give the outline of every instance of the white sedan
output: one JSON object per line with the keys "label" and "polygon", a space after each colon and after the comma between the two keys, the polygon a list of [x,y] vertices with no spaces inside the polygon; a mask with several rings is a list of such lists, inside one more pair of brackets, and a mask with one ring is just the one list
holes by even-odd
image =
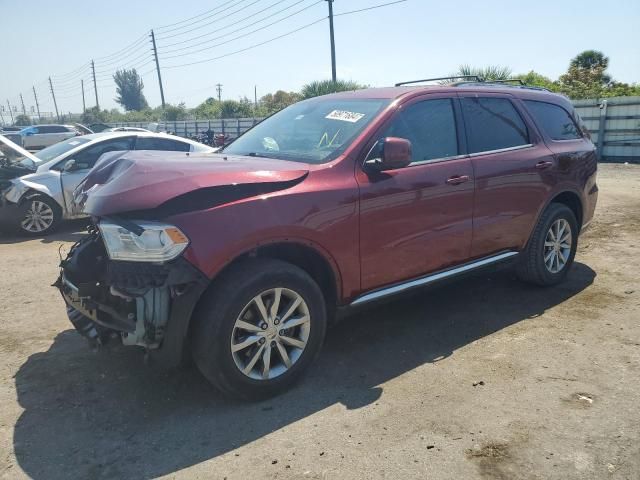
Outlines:
{"label": "white sedan", "polygon": [[137,150],[156,150],[176,152],[214,152],[213,148],[187,139],[162,133],[142,132],[106,132],[75,137],[58,143],[33,154],[31,154],[0,135],[0,223],[4,223],[26,235],[45,235],[54,230],[61,220],[79,217],[72,210],[73,193],[77,186],[86,176],[101,156],[107,152]]}

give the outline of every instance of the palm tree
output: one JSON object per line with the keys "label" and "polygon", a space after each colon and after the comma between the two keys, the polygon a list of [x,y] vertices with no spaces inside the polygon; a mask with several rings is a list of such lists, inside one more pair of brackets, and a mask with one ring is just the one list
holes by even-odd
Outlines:
{"label": "palm tree", "polygon": [[313,81],[303,86],[301,93],[304,99],[306,99],[318,96],[344,91],[349,91],[367,88],[367,86],[358,83],[354,81],[338,80],[334,81],[330,80],[323,80],[319,81]]}
{"label": "palm tree", "polygon": [[512,77],[512,71],[509,67],[501,66],[473,67],[466,64],[460,66],[457,72],[451,75],[451,77],[457,77],[450,80],[446,80],[440,83],[445,84],[452,83],[458,80],[462,80],[464,76],[475,76],[484,81],[501,80],[505,80]]}

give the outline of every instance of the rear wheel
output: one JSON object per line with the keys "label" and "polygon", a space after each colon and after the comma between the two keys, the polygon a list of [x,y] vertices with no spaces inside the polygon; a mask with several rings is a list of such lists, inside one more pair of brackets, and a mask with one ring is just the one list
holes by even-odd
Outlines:
{"label": "rear wheel", "polygon": [[19,232],[25,235],[32,236],[36,236],[47,235],[57,228],[61,217],[60,209],[56,202],[49,197],[42,195],[36,195],[24,201],[18,227]]}
{"label": "rear wheel", "polygon": [[195,323],[192,333],[193,354],[195,362],[205,377],[228,396],[246,399],[259,399],[279,394],[297,381],[319,353],[326,329],[326,308],[320,288],[307,273],[292,264],[272,259],[254,259],[239,264],[214,283],[208,297],[199,305],[194,318]]}
{"label": "rear wheel", "polygon": [[542,286],[554,285],[564,280],[573,263],[577,247],[578,233],[579,228],[573,211],[564,204],[552,203],[545,211],[539,221],[526,248],[522,253],[518,271],[518,275],[522,280]]}

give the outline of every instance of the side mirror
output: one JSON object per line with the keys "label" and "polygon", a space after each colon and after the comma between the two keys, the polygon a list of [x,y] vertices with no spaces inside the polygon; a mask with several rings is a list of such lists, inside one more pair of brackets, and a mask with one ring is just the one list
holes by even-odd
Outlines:
{"label": "side mirror", "polygon": [[78,168],[78,167],[75,160],[71,159],[64,163],[63,170],[65,172],[71,172],[79,169]]}
{"label": "side mirror", "polygon": [[383,171],[397,169],[408,166],[412,160],[412,146],[409,140],[397,137],[386,137],[378,142],[373,148],[365,162],[365,167],[370,170],[377,171]]}

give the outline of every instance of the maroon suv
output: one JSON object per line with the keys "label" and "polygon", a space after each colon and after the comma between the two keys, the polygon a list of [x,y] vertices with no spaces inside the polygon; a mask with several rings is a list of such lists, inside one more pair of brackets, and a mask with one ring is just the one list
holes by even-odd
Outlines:
{"label": "maroon suv", "polygon": [[595,149],[568,99],[539,89],[483,83],[460,83],[446,86],[381,88],[329,95],[297,103],[263,121],[217,154],[199,155],[141,152],[118,154],[97,166],[76,194],[76,201],[94,219],[88,235],[75,245],[63,263],[58,285],[75,328],[97,344],[117,337],[126,345],[141,345],[162,363],[175,366],[191,356],[203,374],[226,394],[247,398],[265,397],[285,389],[307,369],[320,350],[328,323],[341,308],[362,305],[486,266],[513,259],[521,279],[544,287],[563,281],[573,262],[579,234],[593,218],[597,193]]}

